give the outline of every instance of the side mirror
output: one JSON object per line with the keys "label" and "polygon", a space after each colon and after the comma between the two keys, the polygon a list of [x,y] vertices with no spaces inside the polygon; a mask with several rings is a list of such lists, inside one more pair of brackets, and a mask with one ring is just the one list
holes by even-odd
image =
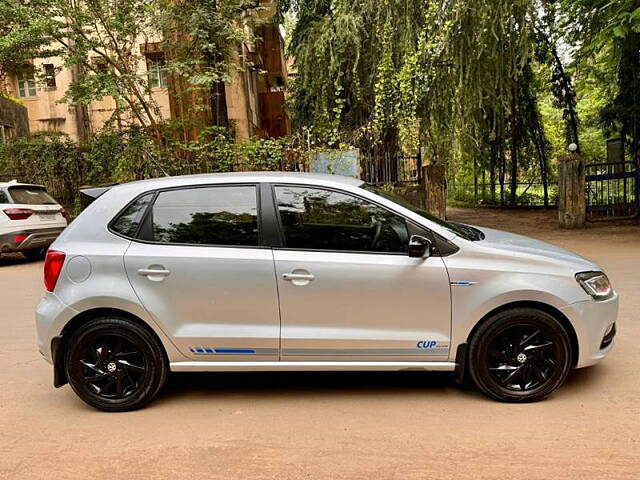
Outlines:
{"label": "side mirror", "polygon": [[427,258],[430,256],[432,244],[430,240],[422,236],[418,235],[412,235],[410,239],[408,249],[409,257],[416,258]]}

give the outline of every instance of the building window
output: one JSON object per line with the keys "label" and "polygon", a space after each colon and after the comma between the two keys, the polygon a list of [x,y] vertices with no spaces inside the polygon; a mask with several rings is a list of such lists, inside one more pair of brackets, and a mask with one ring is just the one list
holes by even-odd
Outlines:
{"label": "building window", "polygon": [[44,64],[43,66],[45,75],[44,82],[47,88],[54,89],[56,88],[56,81],[55,74],[56,76],[55,68],[53,64]]}
{"label": "building window", "polygon": [[33,72],[25,72],[18,75],[17,80],[18,89],[18,93],[20,97],[31,97],[36,96],[36,82],[34,77]]}
{"label": "building window", "polygon": [[167,88],[168,84],[168,76],[164,56],[153,56],[151,57],[147,57],[147,70],[149,82],[149,86],[152,88]]}

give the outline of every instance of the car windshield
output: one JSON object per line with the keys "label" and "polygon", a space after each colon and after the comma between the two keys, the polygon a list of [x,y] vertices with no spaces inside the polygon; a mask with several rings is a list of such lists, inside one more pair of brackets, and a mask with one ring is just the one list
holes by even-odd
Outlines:
{"label": "car windshield", "polygon": [[10,187],[9,192],[14,204],[41,205],[56,205],[57,203],[46,191],[44,188],[38,187],[16,186],[18,187]]}
{"label": "car windshield", "polygon": [[435,216],[430,214],[424,210],[415,206],[408,202],[400,196],[392,192],[386,190],[381,187],[371,184],[366,183],[361,187],[366,190],[387,199],[392,201],[433,222],[462,238],[467,240],[474,241],[484,238],[483,234],[472,227],[460,224],[445,221]]}

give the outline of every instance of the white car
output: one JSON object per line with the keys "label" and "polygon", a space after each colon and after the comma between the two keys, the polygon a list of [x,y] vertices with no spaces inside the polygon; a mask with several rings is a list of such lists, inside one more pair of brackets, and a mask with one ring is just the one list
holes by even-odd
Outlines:
{"label": "white car", "polygon": [[10,182],[0,183],[0,253],[20,252],[28,258],[33,259],[43,258],[47,248],[54,241],[67,225],[66,213],[61,205],[56,202],[47,192],[45,186],[18,183],[14,180]]}
{"label": "white car", "polygon": [[54,365],[54,385],[69,384],[86,403],[108,412],[141,408],[159,392],[169,371],[356,370],[426,370],[455,371],[459,380],[469,377],[485,393],[498,401],[521,402],[544,399],[563,383],[570,369],[589,366],[603,359],[613,348],[619,299],[601,268],[578,255],[540,241],[500,231],[444,222],[361,180],[335,176],[276,172],[220,174],[153,179],[84,192],[96,199],[50,247],[44,267],[46,293],[36,311],[40,353]]}

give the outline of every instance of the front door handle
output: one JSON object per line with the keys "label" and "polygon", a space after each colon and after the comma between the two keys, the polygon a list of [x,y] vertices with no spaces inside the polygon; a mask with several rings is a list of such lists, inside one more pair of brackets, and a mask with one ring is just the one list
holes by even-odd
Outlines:
{"label": "front door handle", "polygon": [[285,281],[290,281],[293,285],[298,286],[305,286],[315,279],[315,276],[306,270],[302,269],[296,269],[292,272],[283,274],[282,277]]}
{"label": "front door handle", "polygon": [[311,281],[315,279],[315,277],[313,274],[291,273],[284,273],[282,276],[284,280],[293,281]]}
{"label": "front door handle", "polygon": [[140,276],[146,276],[149,280],[156,281],[160,281],[171,274],[171,271],[164,268],[164,267],[159,266],[154,268],[151,267],[146,269],[140,269],[137,271]]}

